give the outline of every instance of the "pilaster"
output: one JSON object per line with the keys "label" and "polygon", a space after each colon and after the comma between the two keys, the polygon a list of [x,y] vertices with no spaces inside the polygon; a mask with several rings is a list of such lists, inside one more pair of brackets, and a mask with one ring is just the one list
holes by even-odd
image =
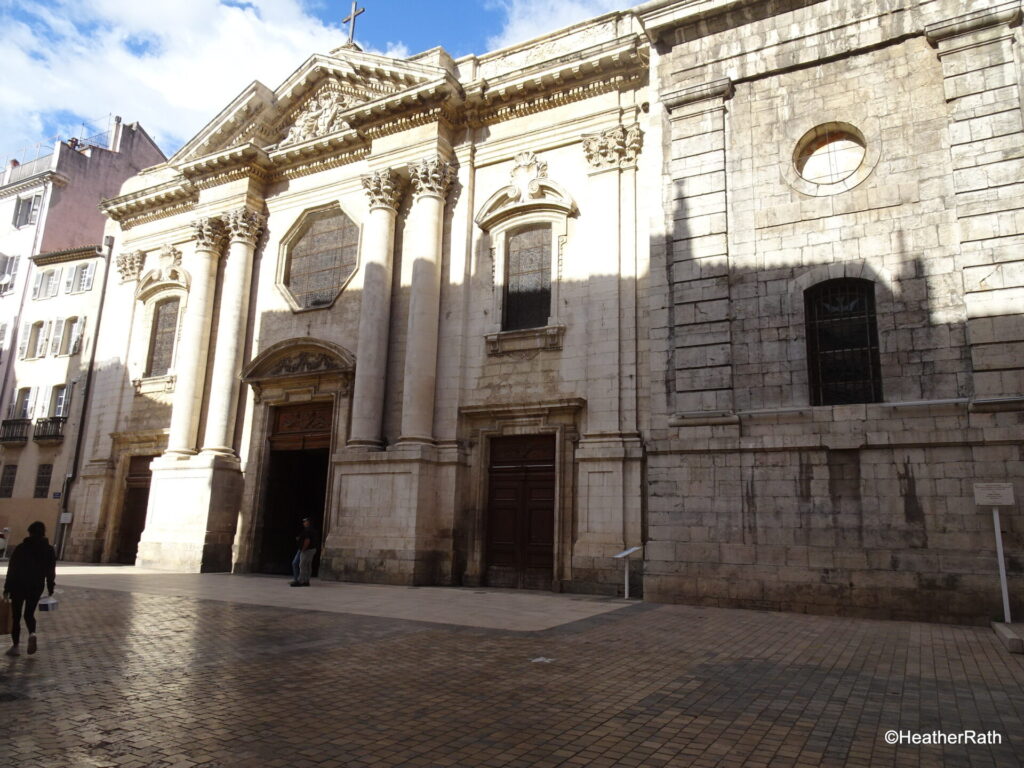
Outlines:
{"label": "pilaster", "polygon": [[999,3],[990,8],[929,25],[924,29],[941,62],[949,120],[955,209],[959,225],[960,251],[957,265],[962,269],[976,401],[989,401],[1020,397],[1024,392],[1024,322],[1020,319],[1024,300],[1024,272],[1020,268],[1024,236],[1024,209],[1019,205],[1024,196],[1024,116],[1021,93],[1020,42],[1021,3],[1015,1]]}

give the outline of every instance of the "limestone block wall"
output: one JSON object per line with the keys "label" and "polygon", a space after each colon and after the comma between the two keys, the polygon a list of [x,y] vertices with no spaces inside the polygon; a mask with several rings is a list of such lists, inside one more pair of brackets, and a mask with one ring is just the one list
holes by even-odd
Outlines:
{"label": "limestone block wall", "polygon": [[[647,20],[660,44],[656,69],[661,100],[665,179],[663,237],[652,240],[651,330],[651,415],[645,593],[648,599],[901,618],[985,622],[1001,613],[991,512],[974,506],[973,482],[1016,482],[1018,499],[1024,490],[1020,422],[1023,388],[1017,379],[1021,357],[1014,354],[1022,315],[1013,263],[1021,198],[1014,164],[1020,143],[1019,74],[1007,58],[1019,36],[1019,3],[995,8],[953,1],[930,3],[756,3],[719,13],[706,9],[665,22],[673,3],[653,8]],[[828,279],[864,278],[874,283],[882,388],[881,403],[811,407],[803,291]],[[844,186],[808,184],[794,167],[796,149],[807,132],[820,125],[852,125],[863,137],[864,160]],[[1002,520],[1013,604],[1019,612],[1024,581],[1024,515],[1006,508]]]}

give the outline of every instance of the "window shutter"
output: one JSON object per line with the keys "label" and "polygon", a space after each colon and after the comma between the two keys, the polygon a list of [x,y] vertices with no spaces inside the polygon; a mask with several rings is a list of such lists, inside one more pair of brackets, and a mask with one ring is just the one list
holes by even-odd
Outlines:
{"label": "window shutter", "polygon": [[52,342],[50,352],[53,355],[59,355],[61,352],[61,343],[63,336],[65,320],[61,317],[58,317],[55,322],[53,331]]}
{"label": "window shutter", "polygon": [[31,199],[29,216],[28,217],[28,224],[36,223],[41,205],[42,195],[36,195]]}
{"label": "window shutter", "polygon": [[57,295],[59,289],[61,273],[61,269],[57,269],[54,273],[51,281],[49,285],[49,291],[48,296],[53,297]]}
{"label": "window shutter", "polygon": [[36,350],[34,357],[41,358],[46,356],[47,346],[51,333],[53,324],[52,321],[47,321],[40,330],[37,340]]}
{"label": "window shutter", "polygon": [[22,324],[21,335],[19,341],[18,355],[19,359],[25,359],[27,354],[31,327],[27,322]]}
{"label": "window shutter", "polygon": [[18,221],[21,208],[21,202],[20,198],[15,200],[14,212],[12,219],[12,226],[16,227],[20,226]]}
{"label": "window shutter", "polygon": [[33,286],[32,298],[35,299],[39,298],[40,288],[42,284],[43,275],[44,273],[37,271],[35,277],[34,281]]}
{"label": "window shutter", "polygon": [[38,392],[38,387],[33,387],[29,392],[27,400],[24,418],[32,418],[34,413],[34,409]]}
{"label": "window shutter", "polygon": [[49,415],[48,410],[49,412],[50,399],[52,391],[52,387],[47,387],[41,390],[42,397],[38,400],[42,417],[45,417]]}
{"label": "window shutter", "polygon": [[91,290],[93,284],[96,265],[94,261],[85,266],[80,288],[81,291],[87,291]]}
{"label": "window shutter", "polygon": [[73,327],[72,332],[71,340],[69,345],[68,354],[71,355],[77,354],[80,350],[81,346],[81,341],[85,323],[85,318],[82,317],[77,319]]}
{"label": "window shutter", "polygon": [[71,293],[75,290],[74,281],[75,275],[77,274],[77,268],[69,270],[65,280],[64,293]]}

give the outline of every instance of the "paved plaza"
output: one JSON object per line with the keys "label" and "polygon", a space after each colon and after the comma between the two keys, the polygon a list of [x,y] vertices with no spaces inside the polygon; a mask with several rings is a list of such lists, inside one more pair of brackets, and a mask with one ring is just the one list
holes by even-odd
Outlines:
{"label": "paved plaza", "polygon": [[[316,583],[309,589],[289,589],[286,580],[252,576],[153,574],[131,569],[61,566],[58,573],[59,611],[40,616],[40,652],[0,662],[0,766],[43,768],[377,768],[501,768],[715,766],[1018,766],[1024,762],[1024,657],[1008,654],[988,628],[877,621],[649,604],[602,598],[493,590],[391,587]],[[928,738],[933,732],[999,734],[1002,744],[887,745],[889,729]]]}

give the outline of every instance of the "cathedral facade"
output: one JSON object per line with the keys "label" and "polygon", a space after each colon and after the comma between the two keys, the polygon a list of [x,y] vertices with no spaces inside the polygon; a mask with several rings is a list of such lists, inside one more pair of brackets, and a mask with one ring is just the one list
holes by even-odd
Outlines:
{"label": "cathedral facade", "polygon": [[[346,47],[313,56],[275,90],[254,82],[170,160],[135,177],[105,207],[117,257],[106,295],[69,550],[70,557],[200,571],[287,572],[299,519],[310,515],[324,535],[318,573],[325,578],[416,585],[450,583],[620,594],[628,567],[650,600],[906,618],[981,622],[999,613],[1000,591],[991,510],[975,505],[974,483],[1002,483],[1023,494],[1024,330],[1020,4],[960,0],[657,0],[500,51],[453,60],[440,48],[400,61]],[[1001,517],[1012,603],[1020,606],[1024,517],[1008,506]]]}

